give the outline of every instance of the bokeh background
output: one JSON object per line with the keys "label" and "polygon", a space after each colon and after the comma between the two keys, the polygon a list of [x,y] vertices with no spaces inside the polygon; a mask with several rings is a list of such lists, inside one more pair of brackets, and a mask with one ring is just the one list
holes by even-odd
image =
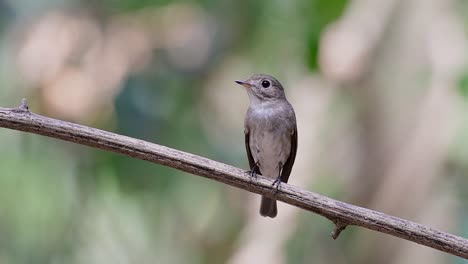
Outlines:
{"label": "bokeh background", "polygon": [[[243,139],[243,118],[248,105],[246,93],[232,81],[255,73],[269,73],[281,80],[296,111],[299,125],[299,148],[290,183],[337,199],[408,219],[465,237],[468,233],[468,3],[463,0],[301,0],[295,1],[173,0],[0,0],[0,107],[15,107],[25,96],[34,112],[131,136],[197,154],[242,168],[248,168]],[[258,216],[259,197],[228,186],[161,166],[78,145],[0,128],[0,263],[317,263],[467,263],[460,259],[410,242],[351,226],[335,241],[330,238],[334,226],[326,219],[280,203],[278,217],[273,220]]]}

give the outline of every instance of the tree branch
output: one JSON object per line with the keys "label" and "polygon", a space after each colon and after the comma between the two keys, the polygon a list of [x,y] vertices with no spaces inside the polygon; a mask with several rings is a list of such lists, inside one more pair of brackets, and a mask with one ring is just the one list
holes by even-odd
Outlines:
{"label": "tree branch", "polygon": [[468,258],[468,240],[464,238],[450,234],[413,222],[368,209],[345,203],[283,183],[279,191],[275,194],[276,188],[272,188],[272,181],[260,176],[255,180],[251,179],[244,170],[192,154],[129,137],[85,126],[50,118],[32,113],[29,110],[25,99],[18,108],[0,108],[0,127],[23,131],[46,136],[106,150],[178,169],[196,175],[208,178],[255,193],[271,197],[291,205],[322,215],[335,223],[336,227],[332,235],[336,239],[340,233],[349,225],[355,225],[379,232],[388,234],[464,258]]}

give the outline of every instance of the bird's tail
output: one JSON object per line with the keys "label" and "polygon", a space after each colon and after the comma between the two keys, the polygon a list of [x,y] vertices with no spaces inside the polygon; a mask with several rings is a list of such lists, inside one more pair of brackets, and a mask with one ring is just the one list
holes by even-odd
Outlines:
{"label": "bird's tail", "polygon": [[265,217],[269,217],[273,218],[276,217],[277,213],[277,205],[276,200],[263,196],[262,197],[260,209],[260,214]]}

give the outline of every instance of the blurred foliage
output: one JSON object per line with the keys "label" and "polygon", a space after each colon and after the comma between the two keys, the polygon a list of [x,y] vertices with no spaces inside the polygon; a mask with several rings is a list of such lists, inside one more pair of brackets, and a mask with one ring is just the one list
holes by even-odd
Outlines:
{"label": "blurred foliage", "polygon": [[[92,126],[167,146],[246,168],[242,123],[234,129],[223,119],[228,110],[246,112],[229,94],[211,101],[206,98],[216,96],[219,85],[234,86],[229,74],[247,74],[255,70],[272,73],[280,79],[292,79],[287,74],[318,76],[320,39],[327,26],[339,19],[351,1],[341,0],[258,1],[212,0],[177,1],[173,0],[70,0],[0,1],[0,106],[14,106],[25,96],[35,112]],[[213,181],[191,176],[173,169],[95,149],[0,128],[0,264],[7,263],[226,263],[242,245],[242,232],[249,223],[247,204],[249,197],[243,192]],[[284,245],[286,263],[360,263],[354,249],[356,230],[349,227],[337,242],[328,238],[331,228],[329,221],[301,211],[296,219],[289,221],[296,226]],[[326,151],[348,139],[349,145],[358,144],[349,131],[358,126],[355,103],[349,95],[355,91],[344,91],[331,100],[332,115],[324,123],[332,128],[319,135]],[[451,171],[463,184],[457,186],[461,202],[468,199],[462,189],[467,186],[468,162],[468,129],[461,129],[449,156]],[[314,180],[314,190],[339,198],[348,197],[349,179],[340,178],[339,171],[324,160],[315,173],[321,176]],[[459,95],[468,98],[468,75],[464,74],[459,83]],[[461,217],[462,233],[467,234],[466,212]],[[221,112],[210,112],[216,100],[221,100]],[[82,94],[72,90],[80,85],[92,87]],[[358,154],[343,151],[344,161]],[[302,120],[305,128],[312,120]],[[288,87],[288,93],[299,87]],[[307,86],[305,91],[317,90]],[[50,68],[43,66],[50,62]]]}
{"label": "blurred foliage", "polygon": [[459,87],[459,91],[461,95],[465,98],[468,98],[468,74],[464,74],[460,79],[458,87]]}
{"label": "blurred foliage", "polygon": [[348,1],[346,0],[332,0],[328,1],[316,0],[304,2],[305,6],[303,10],[303,16],[306,16],[308,19],[308,32],[306,32],[307,44],[307,59],[306,64],[313,70],[318,70],[318,62],[319,44],[321,35],[326,26],[330,23],[336,20],[342,13]]}
{"label": "blurred foliage", "polygon": [[162,6],[168,4],[172,2],[171,0],[140,0],[136,1],[126,0],[105,0],[98,4],[104,7],[109,11],[127,12],[136,10],[147,7]]}

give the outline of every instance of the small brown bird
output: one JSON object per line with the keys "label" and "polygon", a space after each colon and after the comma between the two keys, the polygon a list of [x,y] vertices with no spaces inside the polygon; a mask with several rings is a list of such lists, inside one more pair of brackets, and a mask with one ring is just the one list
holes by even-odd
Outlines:
{"label": "small brown bird", "polygon": [[[245,143],[252,176],[259,174],[269,178],[275,179],[274,185],[277,184],[278,189],[281,182],[287,183],[290,174],[294,163],[297,149],[297,130],[295,113],[293,108],[287,100],[282,86],[279,81],[270,75],[262,74],[256,74],[246,80],[239,80],[235,82],[245,87],[250,100],[250,104],[245,117]],[[277,215],[277,209],[276,200],[263,196],[261,201],[260,212],[261,216],[267,216],[273,218]]]}

